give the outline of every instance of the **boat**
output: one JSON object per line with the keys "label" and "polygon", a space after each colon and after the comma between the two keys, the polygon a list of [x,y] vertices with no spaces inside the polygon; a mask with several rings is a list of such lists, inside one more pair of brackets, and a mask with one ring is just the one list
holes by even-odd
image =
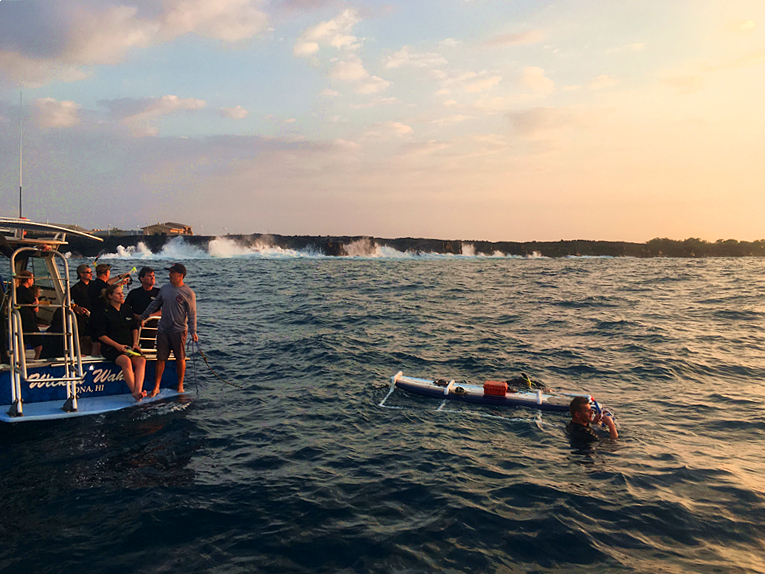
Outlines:
{"label": "boat", "polygon": [[[37,223],[24,218],[0,218],[0,232],[7,243],[10,267],[10,274],[3,279],[0,271],[2,322],[0,329],[0,352],[2,359],[0,366],[0,422],[11,423],[63,419],[109,412],[180,395],[169,387],[177,384],[175,361],[172,355],[166,364],[158,395],[136,403],[123,379],[121,368],[100,356],[82,356],[76,320],[70,296],[70,275],[67,257],[60,252],[68,234],[98,241],[102,239],[81,231],[47,223]],[[42,337],[60,337],[63,341],[63,354],[52,358],[36,360],[27,354],[20,312],[21,306],[16,299],[15,278],[24,270],[30,270],[35,275],[35,285],[41,288],[38,323],[49,324],[56,310],[61,309],[63,316],[63,327],[55,332],[43,331]],[[153,340],[157,335],[148,336],[141,330],[140,345],[147,359],[144,385],[153,384],[156,362]]]}
{"label": "boat", "polygon": [[589,393],[557,392],[547,389],[523,375],[511,381],[486,381],[482,384],[469,384],[453,380],[416,378],[404,375],[400,370],[391,379],[391,389],[388,395],[396,388],[415,394],[447,400],[453,400],[486,405],[509,407],[528,407],[548,411],[568,412],[572,399],[577,396],[586,396],[598,413],[603,408]]}

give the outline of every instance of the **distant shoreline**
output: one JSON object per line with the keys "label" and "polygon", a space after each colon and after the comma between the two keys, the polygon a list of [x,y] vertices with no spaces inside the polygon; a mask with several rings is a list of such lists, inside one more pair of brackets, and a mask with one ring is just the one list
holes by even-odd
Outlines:
{"label": "distant shoreline", "polygon": [[[244,247],[253,248],[266,246],[299,251],[306,251],[328,256],[364,255],[368,251],[378,248],[390,248],[403,253],[500,256],[560,258],[573,256],[594,257],[628,257],[645,258],[658,257],[691,258],[765,256],[765,240],[750,242],[741,242],[734,240],[708,242],[698,239],[675,240],[665,239],[653,239],[645,243],[584,240],[564,240],[552,242],[535,241],[527,242],[456,240],[449,240],[418,238],[401,238],[391,239],[363,236],[290,236],[274,234],[253,234],[249,235],[227,235],[223,237]],[[154,235],[150,236],[112,236],[99,243],[68,235],[68,245],[61,250],[71,252],[73,256],[94,257],[106,253],[115,253],[118,247],[135,247],[141,242],[154,253],[160,252],[166,243],[177,236]],[[195,236],[182,236],[184,243],[206,249],[211,241],[222,236]]]}

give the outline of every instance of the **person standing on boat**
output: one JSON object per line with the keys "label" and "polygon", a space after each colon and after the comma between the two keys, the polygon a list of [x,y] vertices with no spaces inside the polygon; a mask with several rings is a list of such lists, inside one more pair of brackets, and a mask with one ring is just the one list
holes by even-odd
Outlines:
{"label": "person standing on boat", "polygon": [[[135,289],[131,290],[126,299],[126,303],[130,305],[136,317],[136,320],[140,320],[140,316],[156,297],[159,293],[159,289],[155,285],[155,271],[149,267],[144,267],[139,271],[138,276],[141,286]],[[155,324],[151,327],[143,326],[140,333],[141,337],[139,341],[143,349],[151,350],[155,348],[155,344],[157,331]],[[154,315],[161,315],[161,310],[154,313]]]}
{"label": "person standing on boat", "polygon": [[32,348],[35,354],[33,359],[39,359],[42,349],[42,338],[39,334],[39,329],[37,323],[36,305],[38,301],[34,294],[33,288],[34,282],[34,276],[30,270],[22,270],[16,278],[16,301],[20,306],[19,311],[21,318],[22,330],[24,334],[25,341],[25,345]]}
{"label": "person standing on boat", "polygon": [[198,336],[196,330],[196,297],[194,292],[184,284],[184,279],[187,273],[185,266],[179,263],[175,263],[166,269],[169,273],[170,284],[163,285],[154,301],[145,309],[140,318],[141,323],[158,309],[162,309],[162,315],[158,325],[157,344],[157,361],[155,373],[155,386],[149,396],[156,396],[159,392],[162,375],[171,349],[175,357],[178,383],[178,392],[184,392],[183,384],[185,372],[185,346],[188,333],[194,342],[198,341]]}
{"label": "person standing on boat", "polygon": [[104,306],[103,311],[92,316],[92,333],[101,342],[101,354],[107,359],[121,367],[124,379],[135,400],[139,401],[145,397],[147,392],[143,390],[146,360],[140,353],[138,342],[138,330],[139,326],[129,305],[125,304],[125,298],[120,284],[112,284],[105,288],[102,299]]}
{"label": "person standing on boat", "polygon": [[77,317],[77,322],[81,353],[87,355],[92,354],[92,342],[89,329],[89,320],[91,303],[88,291],[88,286],[91,282],[93,275],[93,271],[89,265],[82,264],[77,267],[77,273],[79,281],[72,286],[70,290],[70,296],[73,303],[73,309]]}
{"label": "person standing on boat", "polygon": [[155,285],[155,271],[149,267],[143,267],[138,274],[138,278],[141,286],[130,291],[126,299],[126,303],[130,305],[134,313],[139,317],[157,296],[160,290]]}
{"label": "person standing on boat", "polygon": [[102,302],[102,294],[104,289],[113,284],[117,284],[121,285],[127,281],[129,274],[125,274],[119,275],[113,278],[110,277],[110,271],[111,265],[102,263],[96,266],[96,279],[92,280],[88,285],[88,294],[91,304],[90,313],[101,310]]}
{"label": "person standing on boat", "polygon": [[566,428],[572,443],[581,444],[588,444],[593,442],[597,442],[600,438],[590,425],[592,423],[596,424],[602,422],[608,427],[609,433],[611,439],[618,439],[618,434],[614,420],[610,415],[594,414],[588,397],[582,396],[577,396],[570,403],[569,409],[573,419],[568,423]]}

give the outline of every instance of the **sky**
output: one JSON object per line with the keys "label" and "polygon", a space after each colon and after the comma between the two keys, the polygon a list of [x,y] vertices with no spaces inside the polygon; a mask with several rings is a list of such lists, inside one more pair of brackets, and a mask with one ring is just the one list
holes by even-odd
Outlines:
{"label": "sky", "polygon": [[365,0],[0,0],[0,216],[18,216],[20,141],[23,145],[23,215],[37,221],[132,229],[167,220],[191,225],[197,234],[355,235],[501,241],[611,240],[644,242],[656,237],[755,240],[765,238],[765,3],[761,0]]}

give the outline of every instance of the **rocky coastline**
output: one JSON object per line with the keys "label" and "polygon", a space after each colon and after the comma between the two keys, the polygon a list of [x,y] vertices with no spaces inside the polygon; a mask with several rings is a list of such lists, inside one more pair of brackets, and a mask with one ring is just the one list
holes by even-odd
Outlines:
{"label": "rocky coastline", "polygon": [[[376,248],[391,248],[397,251],[416,254],[495,255],[523,257],[548,257],[552,258],[576,256],[585,257],[686,257],[690,258],[723,257],[765,256],[765,240],[750,242],[741,242],[734,240],[720,240],[712,242],[692,238],[681,241],[659,238],[643,243],[610,241],[574,240],[515,242],[495,242],[476,240],[450,240],[419,238],[398,238],[392,239],[363,236],[294,236],[270,234],[252,234],[248,235],[227,235],[223,237],[244,247],[276,247],[298,251],[305,251],[328,256],[346,256],[372,254]],[[161,251],[164,245],[176,236],[157,235],[145,236],[112,236],[104,238],[103,244],[69,235],[63,251],[68,251],[75,257],[95,257],[100,254],[117,252],[119,246],[124,248],[135,247],[141,242],[154,253]],[[217,237],[195,235],[182,237],[185,243],[207,250],[209,243]]]}

